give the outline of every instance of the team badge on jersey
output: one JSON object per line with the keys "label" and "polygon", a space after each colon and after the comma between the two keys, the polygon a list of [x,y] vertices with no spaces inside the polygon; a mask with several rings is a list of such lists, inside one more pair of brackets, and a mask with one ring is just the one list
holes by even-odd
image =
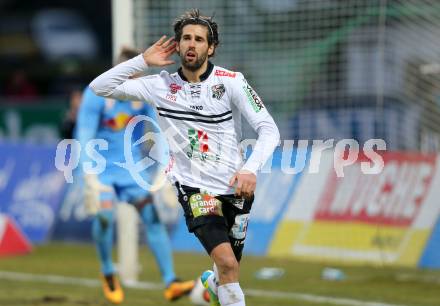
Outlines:
{"label": "team badge on jersey", "polygon": [[225,88],[224,84],[218,84],[213,86],[212,87],[212,97],[218,100],[220,100],[224,94],[225,92]]}

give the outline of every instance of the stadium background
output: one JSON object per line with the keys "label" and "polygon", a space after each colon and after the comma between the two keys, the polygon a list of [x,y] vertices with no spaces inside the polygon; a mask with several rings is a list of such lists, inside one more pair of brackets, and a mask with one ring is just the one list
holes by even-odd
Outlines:
{"label": "stadium background", "polygon": [[[407,305],[438,305],[440,297],[438,293],[439,273],[426,277],[424,270],[440,268],[439,172],[438,159],[440,124],[440,59],[438,38],[440,33],[440,2],[433,0],[352,0],[208,1],[156,1],[132,0],[129,20],[123,18],[122,12],[111,15],[111,1],[33,1],[25,4],[17,1],[2,1],[0,31],[0,153],[0,225],[14,224],[36,248],[32,254],[10,262],[0,257],[0,269],[20,270],[20,260],[39,255],[38,250],[51,250],[52,241],[73,242],[90,242],[90,220],[86,218],[81,205],[80,183],[66,185],[63,176],[54,166],[55,146],[61,138],[60,127],[68,108],[70,94],[86,85],[96,75],[110,67],[115,40],[112,24],[132,24],[132,42],[138,48],[143,49],[163,34],[171,35],[171,20],[189,8],[198,7],[206,14],[213,14],[220,27],[221,43],[214,61],[218,65],[242,72],[260,95],[279,126],[283,143],[272,159],[259,178],[259,186],[245,251],[286,269],[293,262],[322,265],[342,265],[344,272],[352,265],[368,268],[375,267],[410,268],[413,282],[432,287],[418,293],[431,298],[425,301],[413,299]],[[334,139],[335,143],[346,138],[356,139],[362,146],[368,139],[383,138],[387,145],[384,171],[377,175],[363,175],[360,171],[360,161],[345,169],[346,178],[336,178],[333,168],[333,149],[324,152],[318,174],[310,173],[312,140]],[[196,254],[202,250],[186,232],[179,209],[175,207],[167,220],[175,249]],[[372,295],[371,299],[405,304],[405,294],[400,292],[386,297]],[[336,291],[338,296],[365,299],[364,295]],[[281,158],[282,145],[290,153],[287,161]],[[293,168],[302,166],[306,168],[295,175]],[[255,134],[246,127],[246,135],[251,138]],[[45,25],[51,18],[58,27]],[[302,290],[306,292],[315,290],[312,285]],[[65,24],[54,16],[64,16]],[[309,140],[300,146],[297,140]],[[293,147],[285,140],[295,140]],[[68,46],[63,51],[58,45]]]}

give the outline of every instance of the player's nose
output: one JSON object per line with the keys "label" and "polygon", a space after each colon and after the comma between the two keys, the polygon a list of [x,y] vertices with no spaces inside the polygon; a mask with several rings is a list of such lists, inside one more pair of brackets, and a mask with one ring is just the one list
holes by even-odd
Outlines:
{"label": "player's nose", "polygon": [[189,42],[189,48],[192,49],[190,48],[195,48],[195,39],[191,39]]}

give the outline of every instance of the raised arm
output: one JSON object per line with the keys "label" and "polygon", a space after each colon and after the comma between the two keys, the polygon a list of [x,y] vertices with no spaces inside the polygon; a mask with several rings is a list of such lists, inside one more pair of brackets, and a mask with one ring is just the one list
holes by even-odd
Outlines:
{"label": "raised arm", "polygon": [[155,66],[160,67],[169,65],[175,62],[169,59],[175,51],[176,45],[172,38],[166,40],[166,36],[165,35],[143,53],[135,57],[116,66],[100,75],[91,82],[90,87],[95,93],[100,96],[109,97],[121,100],[137,100],[150,101],[152,96],[151,93],[151,77],[133,78],[144,73],[149,66],[153,67]]}

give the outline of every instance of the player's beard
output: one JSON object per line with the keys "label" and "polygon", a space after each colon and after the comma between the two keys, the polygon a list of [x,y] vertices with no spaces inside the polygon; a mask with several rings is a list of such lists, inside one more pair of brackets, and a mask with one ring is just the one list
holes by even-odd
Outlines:
{"label": "player's beard", "polygon": [[203,52],[205,53],[200,54],[200,57],[197,53],[196,60],[192,62],[188,62],[185,57],[186,57],[186,53],[184,54],[180,54],[181,62],[182,66],[187,69],[193,72],[196,71],[201,68],[201,67],[204,63],[206,60],[208,56],[208,52]]}

